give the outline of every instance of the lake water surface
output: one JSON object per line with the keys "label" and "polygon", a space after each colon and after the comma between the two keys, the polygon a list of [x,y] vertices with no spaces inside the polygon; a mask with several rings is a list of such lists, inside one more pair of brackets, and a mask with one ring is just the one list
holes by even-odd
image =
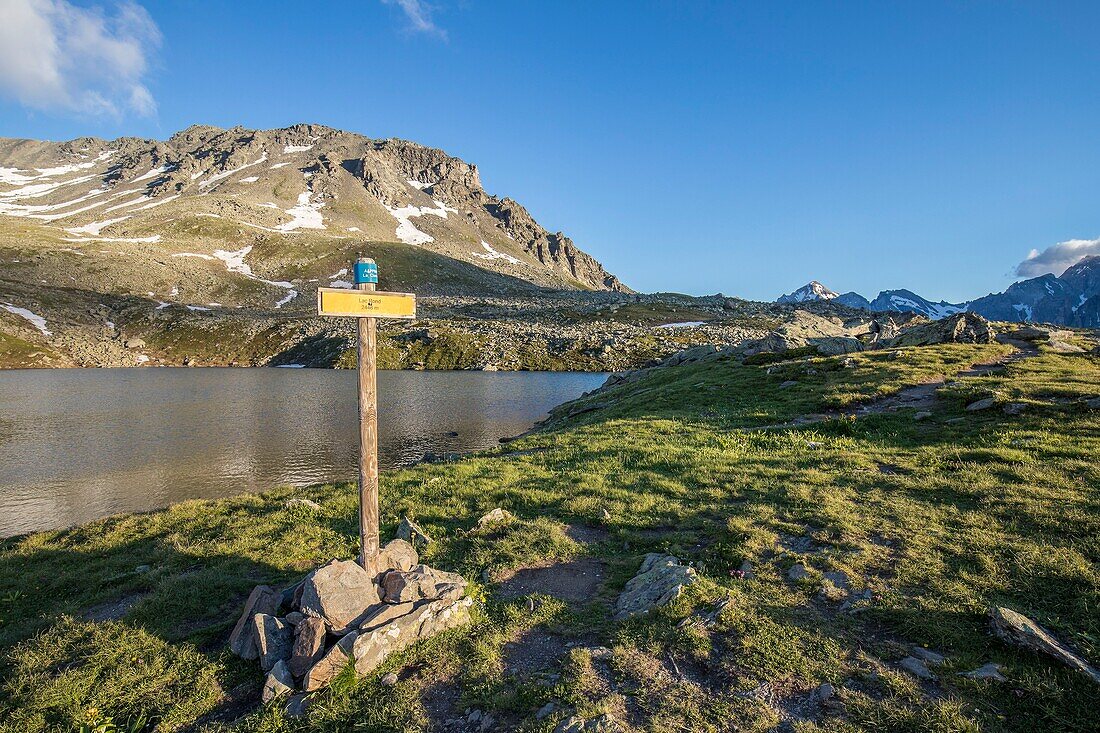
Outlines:
{"label": "lake water surface", "polygon": [[[357,475],[357,420],[355,372],[338,370],[240,368],[161,368],[153,369],[81,369],[0,371],[0,536],[68,526],[120,512],[147,510],[191,498],[214,498],[287,484],[300,485],[338,480],[353,480]],[[380,463],[384,469],[411,464],[428,452],[470,451],[496,446],[500,438],[522,433],[547,414],[549,409],[601,384],[607,375],[588,373],[379,371]]]}

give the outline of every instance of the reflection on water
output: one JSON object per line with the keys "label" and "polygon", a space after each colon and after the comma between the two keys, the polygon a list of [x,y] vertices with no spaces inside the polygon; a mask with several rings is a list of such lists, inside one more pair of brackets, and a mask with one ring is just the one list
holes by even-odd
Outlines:
{"label": "reflection on water", "polygon": [[[334,480],[352,480],[356,475],[357,419],[355,372],[303,369],[164,369],[34,370],[0,372],[0,536],[76,524],[118,512],[152,509],[190,498],[211,498],[287,484],[301,485]],[[380,372],[380,464],[386,469],[415,462],[427,452],[467,451],[495,446],[501,437],[522,433],[554,406],[601,384],[605,374],[518,372]]]}

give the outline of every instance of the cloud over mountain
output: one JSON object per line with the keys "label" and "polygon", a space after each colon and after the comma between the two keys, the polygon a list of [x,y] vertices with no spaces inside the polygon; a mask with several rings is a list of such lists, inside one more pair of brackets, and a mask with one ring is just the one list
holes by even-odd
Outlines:
{"label": "cloud over mountain", "polygon": [[1034,277],[1049,273],[1060,275],[1067,269],[1086,257],[1093,255],[1100,255],[1100,238],[1091,240],[1072,239],[1055,244],[1041,251],[1034,249],[1030,252],[1027,258],[1016,267],[1015,274],[1021,277]]}
{"label": "cloud over mountain", "polygon": [[116,3],[110,13],[101,7],[79,7],[62,0],[2,0],[4,21],[0,26],[0,92],[33,109],[119,117],[128,112],[148,117],[156,112],[156,102],[145,83],[151,55],[159,46],[162,35],[145,8],[128,1]]}

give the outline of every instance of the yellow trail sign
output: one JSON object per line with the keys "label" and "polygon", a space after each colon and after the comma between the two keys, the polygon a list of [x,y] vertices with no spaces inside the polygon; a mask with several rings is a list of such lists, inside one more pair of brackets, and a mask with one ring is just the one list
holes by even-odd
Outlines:
{"label": "yellow trail sign", "polygon": [[364,317],[410,319],[416,319],[416,302],[414,293],[393,293],[332,288],[318,288],[318,313],[322,316],[347,317]]}

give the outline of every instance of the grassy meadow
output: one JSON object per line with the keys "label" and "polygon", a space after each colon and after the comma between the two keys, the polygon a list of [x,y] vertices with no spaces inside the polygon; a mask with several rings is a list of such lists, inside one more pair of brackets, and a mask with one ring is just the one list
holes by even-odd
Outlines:
{"label": "grassy meadow", "polygon": [[[224,645],[246,595],[257,584],[286,585],[332,557],[350,558],[357,550],[356,493],[353,485],[328,485],[180,504],[159,512],[114,517],[75,528],[0,542],[0,731],[236,731],[240,732],[476,730],[491,716],[489,729],[550,733],[565,716],[612,714],[625,731],[1095,731],[1100,687],[1047,658],[1006,646],[988,633],[986,609],[1001,604],[1032,617],[1096,665],[1100,660],[1100,414],[1084,402],[1100,393],[1100,357],[1043,352],[987,376],[955,376],[970,365],[1002,358],[1010,346],[947,345],[743,365],[731,359],[658,370],[645,379],[594,395],[555,414],[546,428],[493,451],[442,464],[426,464],[383,475],[381,505],[384,537],[408,514],[437,540],[422,551],[422,561],[465,574],[477,599],[474,623],[407,650],[364,679],[346,672],[298,718],[285,717],[279,705],[259,706],[260,668],[231,656]],[[695,565],[702,579],[672,604],[644,617],[615,622],[608,610],[647,552],[667,552]],[[843,410],[894,395],[904,387],[945,378],[929,417],[917,421],[912,408],[848,417]],[[898,667],[916,646],[945,655],[932,680],[920,680]],[[500,505],[516,518],[486,533],[469,533],[479,516]],[[993,661],[1003,666],[1004,682],[972,680],[959,675]],[[778,428],[803,415],[842,413],[812,424]],[[993,408],[967,412],[966,404],[994,396]],[[310,497],[321,509],[287,503],[292,497]],[[787,575],[796,563],[808,570],[798,581]],[[724,598],[731,599],[712,621],[706,615]],[[392,670],[399,682],[386,688],[380,678]],[[516,594],[517,578],[536,594]]]}

